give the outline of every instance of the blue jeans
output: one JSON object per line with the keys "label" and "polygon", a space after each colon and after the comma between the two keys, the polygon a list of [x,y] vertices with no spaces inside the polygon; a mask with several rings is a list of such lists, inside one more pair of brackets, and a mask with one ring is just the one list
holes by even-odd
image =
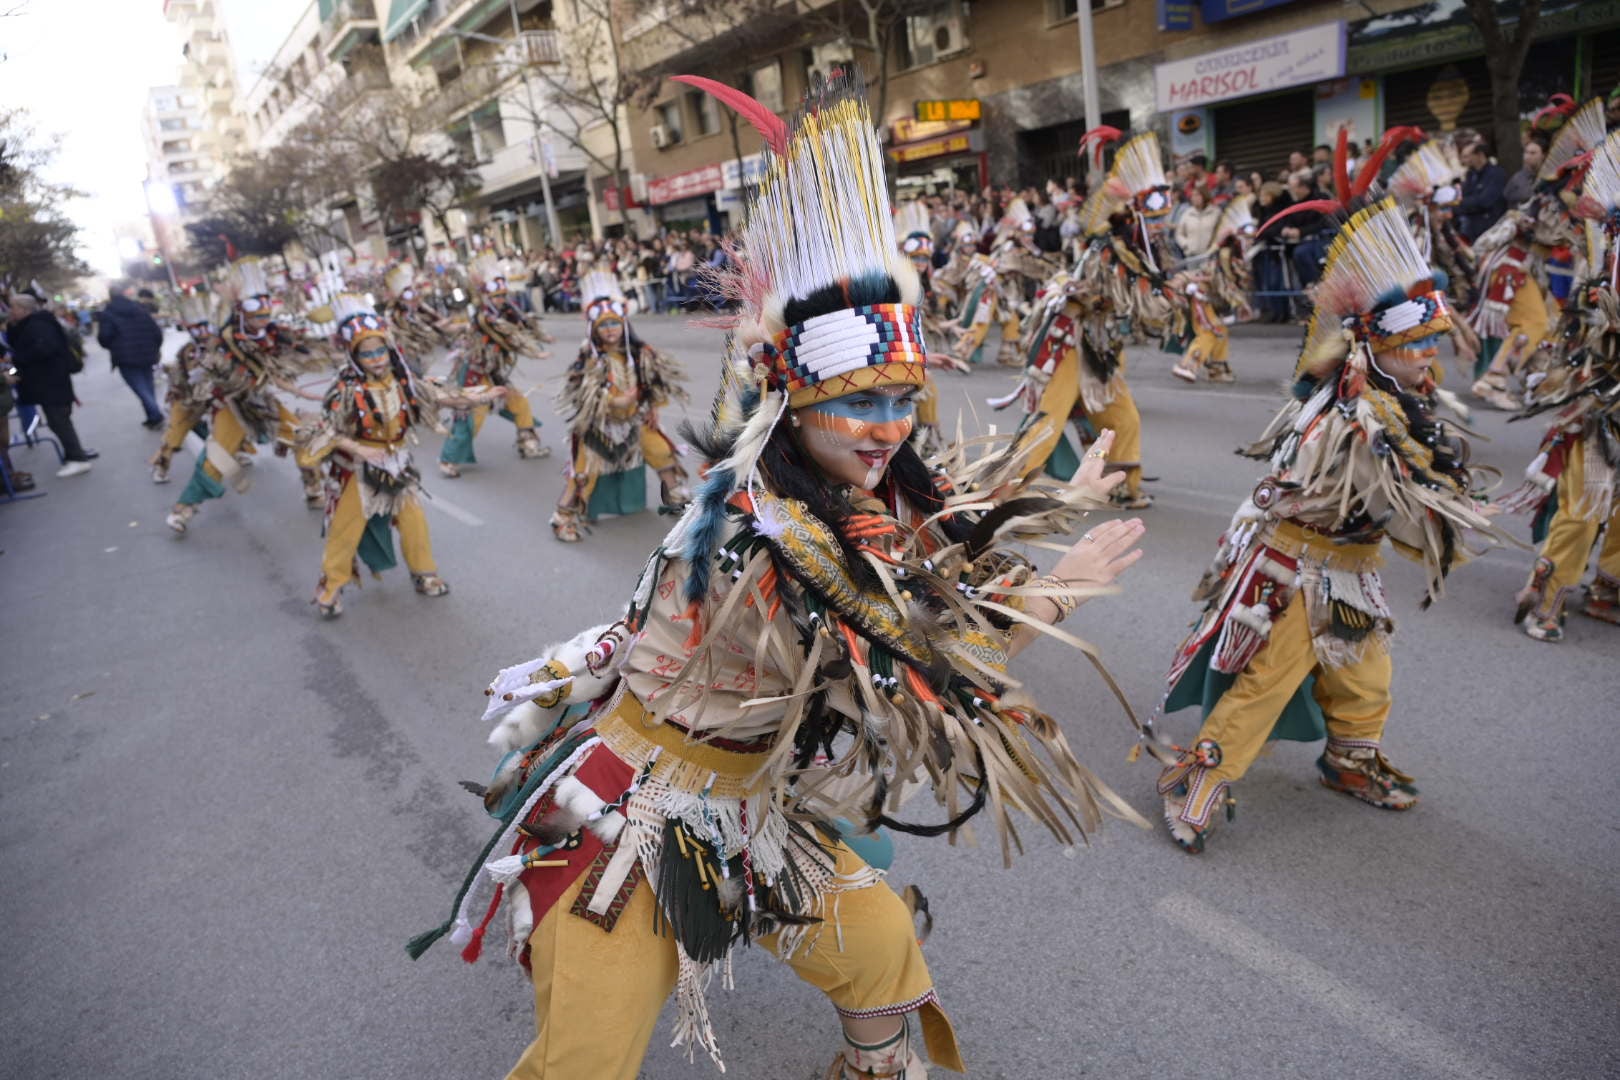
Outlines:
{"label": "blue jeans", "polygon": [[147,422],[158,423],[163,421],[164,415],[155,397],[153,367],[127,366],[119,366],[119,373],[140,401],[145,411]]}

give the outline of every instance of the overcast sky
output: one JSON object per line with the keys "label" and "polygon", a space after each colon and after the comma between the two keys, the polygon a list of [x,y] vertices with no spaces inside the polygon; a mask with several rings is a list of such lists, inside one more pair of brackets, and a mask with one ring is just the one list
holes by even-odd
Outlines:
{"label": "overcast sky", "polygon": [[[16,12],[0,21],[0,102],[26,108],[38,132],[63,138],[53,178],[73,184],[88,196],[72,205],[72,216],[82,227],[82,254],[97,268],[110,273],[119,270],[113,229],[146,214],[142,186],[146,171],[140,119],[149,87],[177,83],[182,59],[178,28],[164,19],[163,0],[0,0],[0,14]],[[270,59],[310,0],[218,0],[236,56],[242,91]]]}

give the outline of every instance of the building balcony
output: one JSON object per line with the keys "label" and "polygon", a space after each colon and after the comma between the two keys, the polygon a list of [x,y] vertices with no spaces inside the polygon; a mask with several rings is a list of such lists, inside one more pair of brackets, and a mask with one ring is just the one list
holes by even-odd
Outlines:
{"label": "building balcony", "polygon": [[379,33],[379,24],[373,0],[336,0],[319,29],[319,40],[324,54],[331,60],[340,60],[356,47],[376,40]]}
{"label": "building balcony", "polygon": [[522,139],[492,153],[478,168],[481,179],[479,200],[483,201],[499,197],[515,188],[537,181],[545,164],[543,158],[547,156],[559,175],[582,171],[585,166],[585,156],[579,151],[552,134],[547,140],[549,154],[543,154],[539,140]]}

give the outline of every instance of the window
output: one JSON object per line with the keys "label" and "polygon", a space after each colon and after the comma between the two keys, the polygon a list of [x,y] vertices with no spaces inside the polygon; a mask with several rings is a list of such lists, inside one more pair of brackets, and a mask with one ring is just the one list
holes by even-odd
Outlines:
{"label": "window", "polygon": [[[1047,0],[1048,12],[1048,21],[1052,23],[1075,17],[1078,10],[1078,0]],[[1125,0],[1090,0],[1091,11],[1095,12],[1122,5]]]}
{"label": "window", "polygon": [[711,135],[720,132],[721,122],[717,102],[712,95],[699,91],[690,91],[686,95],[696,119],[696,134],[701,135]]}
{"label": "window", "polygon": [[493,102],[473,113],[471,121],[479,161],[487,161],[498,151],[505,148],[507,141],[499,110],[499,102]]}
{"label": "window", "polygon": [[912,68],[926,65],[966,50],[968,46],[966,35],[967,19],[965,5],[958,0],[945,0],[928,13],[906,17],[905,32],[899,36],[899,57],[902,68]]}
{"label": "window", "polygon": [[678,142],[684,137],[683,111],[679,100],[671,102],[658,106],[659,121],[670,132],[671,141]]}
{"label": "window", "polygon": [[747,92],[762,104],[778,114],[784,110],[782,81],[780,63],[774,59],[767,63],[751,69],[746,73],[745,80]]}
{"label": "window", "polygon": [[162,131],[182,131],[186,130],[186,121],[183,119],[163,119],[159,121],[159,126]]}
{"label": "window", "polygon": [[835,68],[851,66],[854,62],[853,50],[847,43],[837,42],[830,42],[804,49],[802,55],[805,72],[805,85],[810,85],[818,75],[825,80]]}

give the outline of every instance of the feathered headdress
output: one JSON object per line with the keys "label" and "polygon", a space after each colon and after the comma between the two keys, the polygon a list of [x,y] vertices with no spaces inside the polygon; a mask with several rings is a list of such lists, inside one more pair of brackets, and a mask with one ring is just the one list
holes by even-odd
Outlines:
{"label": "feathered headdress", "polygon": [[1538,181],[1545,182],[1555,181],[1568,169],[1578,167],[1582,157],[1603,144],[1606,134],[1604,103],[1602,99],[1594,98],[1577,109],[1557,132],[1547,152],[1542,166],[1537,176]]}
{"label": "feathered headdress", "polygon": [[413,286],[415,279],[415,268],[408,263],[397,263],[387,269],[384,275],[384,284],[389,293],[395,297],[402,297]]}
{"label": "feathered headdress", "polygon": [[337,335],[352,355],[363,341],[372,338],[388,341],[386,323],[364,296],[353,292],[341,292],[331,300],[329,305],[333,314],[333,321],[337,323]]}
{"label": "feathered headdress", "polygon": [[927,206],[919,200],[911,200],[901,204],[896,210],[894,220],[894,233],[900,240],[901,250],[914,260],[931,256],[934,247],[930,224],[930,216]]}
{"label": "feathered headdress", "polygon": [[468,268],[470,278],[476,290],[481,294],[488,296],[501,296],[507,293],[507,277],[501,261],[493,252],[486,251],[474,258]]}
{"label": "feathered headdress", "polygon": [[859,77],[849,72],[814,84],[789,125],[742,92],[700,77],[678,76],[673,79],[709,92],[756,127],[767,145],[728,290],[742,307],[729,343],[721,394],[713,407],[708,441],[727,448],[723,458],[714,462],[689,508],[664,542],[664,550],[690,560],[689,592],[698,597],[706,587],[708,559],[732,491],[757,484],[759,457],[786,411],[884,385],[924,385],[927,350],[922,336],[919,276],[898,246],[879,145]]}
{"label": "feathered headdress", "polygon": [[1609,135],[1592,154],[1575,212],[1586,220],[1587,257],[1595,275],[1600,269],[1609,292],[1620,291],[1620,203],[1620,129]]}
{"label": "feathered headdress", "polygon": [[260,256],[249,255],[235,258],[231,264],[228,280],[228,285],[236,306],[243,312],[249,314],[269,311],[271,296],[265,267]]}
{"label": "feathered headdress", "polygon": [[1026,233],[1033,233],[1036,223],[1034,216],[1023,199],[1019,197],[1012,200],[998,224],[996,238],[998,243]]}
{"label": "feathered headdress", "polygon": [[180,318],[186,327],[212,327],[215,318],[213,294],[190,288],[181,294],[179,301]]}
{"label": "feathered headdress", "polygon": [[628,314],[625,297],[614,274],[603,270],[593,270],[582,277],[579,288],[579,295],[583,302],[583,312],[588,324],[593,330],[602,318],[615,318],[628,325]]}
{"label": "feathered headdress", "polygon": [[1131,207],[1144,219],[1144,226],[1165,224],[1172,207],[1156,132],[1148,132],[1135,136],[1118,148],[1105,180],[1088,198],[1082,212],[1082,222],[1086,235],[1099,236],[1109,232],[1111,218]]}
{"label": "feathered headdress", "polygon": [[1252,194],[1241,194],[1231,198],[1222,209],[1217,221],[1215,232],[1215,241],[1218,245],[1234,238],[1245,244],[1251,239],[1256,229],[1257,222],[1253,214],[1253,206],[1256,197]]}
{"label": "feathered headdress", "polygon": [[1294,377],[1324,378],[1346,359],[1354,346],[1363,345],[1375,354],[1448,332],[1453,327],[1444,291],[1447,283],[1443,272],[1432,269],[1413,240],[1404,209],[1390,196],[1359,210],[1341,228],[1330,247],[1321,278],[1315,289],[1315,308]]}
{"label": "feathered headdress", "polygon": [[1455,145],[1450,138],[1429,139],[1412,151],[1389,178],[1388,191],[1404,203],[1420,203],[1443,206],[1450,205],[1460,200],[1458,182],[1466,172]]}

